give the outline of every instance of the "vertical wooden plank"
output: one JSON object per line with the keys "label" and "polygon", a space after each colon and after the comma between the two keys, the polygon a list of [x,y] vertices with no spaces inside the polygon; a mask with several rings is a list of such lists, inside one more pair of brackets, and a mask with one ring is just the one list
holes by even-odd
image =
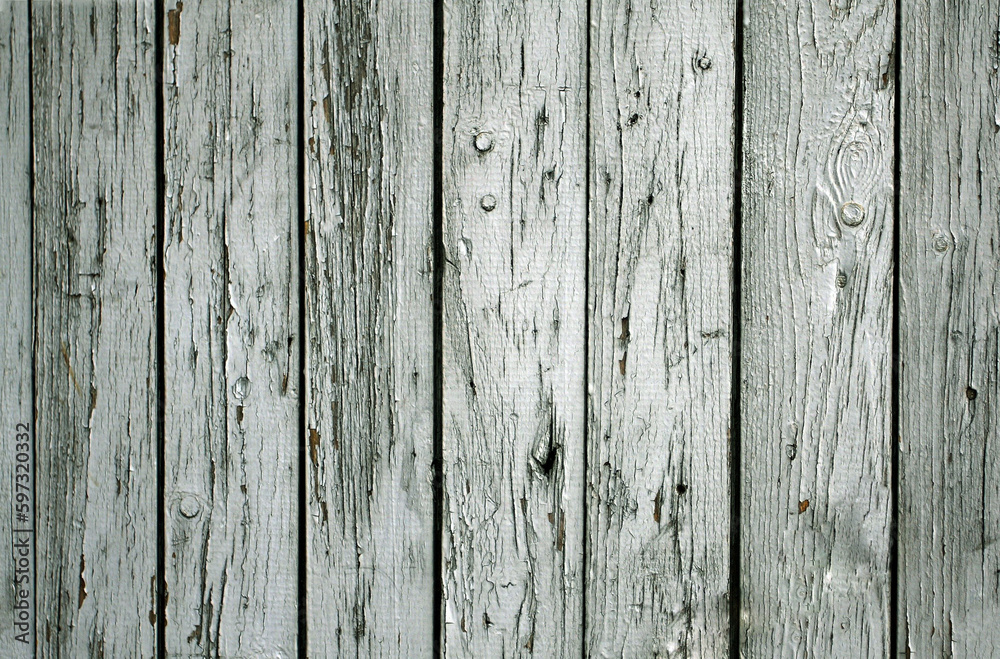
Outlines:
{"label": "vertical wooden plank", "polygon": [[297,23],[294,4],[237,0],[217,2],[184,1],[167,6],[164,38],[166,221],[164,256],[166,405],[165,496],[167,612],[166,652],[186,656],[203,655],[292,657],[297,653],[298,396],[299,365],[296,136],[296,73]]}
{"label": "vertical wooden plank", "polygon": [[155,653],[157,500],[155,258],[155,19],[152,2],[79,2],[34,2],[32,20],[35,186],[35,342],[37,409],[38,581],[37,613],[40,656],[151,656]]}
{"label": "vertical wooden plank", "polygon": [[605,0],[593,3],[592,49],[590,289],[594,321],[590,333],[587,650],[595,656],[674,656],[719,657],[728,654],[730,506],[729,467],[730,397],[732,374],[732,275],[735,58],[733,2],[721,0],[695,4],[684,2],[640,3]]}
{"label": "vertical wooden plank", "polygon": [[33,435],[32,356],[30,120],[29,15],[27,3],[2,0],[0,4],[0,155],[0,250],[0,295],[5,307],[5,320],[0,338],[0,358],[4,372],[0,385],[0,424],[3,446],[0,452],[0,473],[8,504],[0,512],[0,581],[4,586],[0,595],[0,619],[4,624],[0,637],[0,656],[16,659],[33,656],[31,572],[33,536],[27,530],[33,528],[30,513],[32,439]]}
{"label": "vertical wooden plank", "polygon": [[446,6],[444,32],[443,234],[445,255],[443,292],[444,450],[444,650],[453,656],[579,655],[582,643],[582,613],[586,208],[586,2],[491,0],[483,3],[459,2]]}
{"label": "vertical wooden plank", "polygon": [[432,217],[433,126],[432,5],[429,1],[395,0],[372,2],[306,0],[304,7],[306,180],[307,467],[308,656],[430,656],[433,642],[434,581],[433,540],[433,392]]}
{"label": "vertical wooden plank", "polygon": [[901,5],[900,230],[899,563],[898,648],[909,656],[985,657],[1000,654],[1000,427],[1000,301],[1000,137],[1000,106],[997,75],[1000,4],[994,0],[957,3],[921,0]]}
{"label": "vertical wooden plank", "polygon": [[892,299],[893,2],[864,0],[851,4],[800,1],[789,4],[770,0],[747,6],[745,41],[745,99],[743,217],[743,286],[741,571],[743,654],[750,655],[884,656],[888,650],[889,561],[891,476],[889,444]]}

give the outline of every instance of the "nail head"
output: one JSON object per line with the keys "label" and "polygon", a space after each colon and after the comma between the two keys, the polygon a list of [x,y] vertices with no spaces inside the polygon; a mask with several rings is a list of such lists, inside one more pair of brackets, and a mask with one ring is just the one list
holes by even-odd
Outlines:
{"label": "nail head", "polygon": [[492,150],[494,143],[493,134],[487,131],[481,131],[475,136],[474,143],[476,149],[481,153],[486,153]]}
{"label": "nail head", "polygon": [[852,201],[846,203],[841,207],[840,214],[842,222],[849,227],[857,227],[862,223],[865,217],[865,210],[861,205]]}

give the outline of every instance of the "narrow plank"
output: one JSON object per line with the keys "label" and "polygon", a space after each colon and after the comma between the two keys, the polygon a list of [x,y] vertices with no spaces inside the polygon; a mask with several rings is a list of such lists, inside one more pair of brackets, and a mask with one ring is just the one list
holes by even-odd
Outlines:
{"label": "narrow plank", "polygon": [[433,132],[432,4],[429,0],[331,1],[307,0],[304,5],[306,183],[307,481],[307,603],[309,656],[430,656],[433,642],[434,581],[433,540],[433,342],[432,210]]}
{"label": "narrow plank", "polygon": [[587,649],[593,656],[669,656],[718,657],[728,655],[730,504],[729,450],[732,365],[732,277],[735,57],[732,1],[644,3],[603,0],[593,4],[591,146],[590,306],[593,310],[589,357]]}
{"label": "narrow plank", "polygon": [[909,656],[987,657],[1000,655],[1000,425],[1000,301],[1000,138],[1000,103],[997,98],[997,29],[1000,4],[994,0],[955,3],[921,0],[902,4],[900,160],[900,240],[899,547],[898,649]]}
{"label": "narrow plank", "polygon": [[33,656],[33,596],[31,592],[32,534],[14,531],[32,528],[30,516],[32,486],[31,457],[33,453],[32,345],[30,124],[29,13],[27,3],[2,0],[0,4],[0,153],[2,157],[0,164],[0,297],[5,303],[5,322],[0,338],[0,358],[4,371],[0,386],[0,421],[4,446],[0,454],[0,476],[3,480],[8,504],[0,513],[0,581],[5,586],[0,594],[0,619],[4,620],[0,640],[0,656],[16,659]]}
{"label": "narrow plank", "polygon": [[166,221],[164,257],[166,408],[165,490],[167,615],[166,651],[181,656],[250,656],[291,657],[297,655],[297,572],[299,359],[297,219],[296,74],[297,22],[293,3],[188,0],[166,7],[164,42]]}
{"label": "narrow plank", "polygon": [[586,206],[586,2],[493,1],[448,5],[444,33],[443,238],[444,504],[443,579],[445,600],[443,647],[451,656],[578,656],[582,648]]}
{"label": "narrow plank", "polygon": [[37,366],[37,580],[38,657],[151,656],[155,655],[157,500],[155,254],[156,165],[155,160],[155,17],[152,2],[34,2],[32,8],[34,166],[35,358]]}
{"label": "narrow plank", "polygon": [[884,656],[888,653],[889,559],[891,491],[889,433],[891,384],[893,97],[892,58],[895,5],[883,0],[862,0],[851,5],[767,0],[747,7],[745,41],[745,95],[743,217],[742,493],[741,532],[742,653],[748,656]]}

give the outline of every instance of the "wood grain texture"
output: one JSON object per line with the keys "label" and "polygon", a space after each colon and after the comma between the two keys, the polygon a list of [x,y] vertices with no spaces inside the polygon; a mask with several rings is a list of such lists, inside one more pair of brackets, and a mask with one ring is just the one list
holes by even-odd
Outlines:
{"label": "wood grain texture", "polygon": [[166,406],[165,484],[167,619],[166,650],[179,656],[292,657],[297,653],[297,600],[299,352],[296,151],[296,63],[297,23],[293,4],[251,0],[210,2],[186,0],[167,7],[164,62],[166,211],[164,258]]}
{"label": "wood grain texture", "polygon": [[306,276],[307,362],[307,603],[309,656],[429,656],[432,650],[434,601],[433,520],[433,350],[432,191],[433,127],[432,4],[426,0],[367,1],[305,1]]}
{"label": "wood grain texture", "polygon": [[32,8],[34,170],[35,356],[37,367],[37,582],[38,657],[154,656],[155,650],[157,501],[155,255],[155,18],[152,2],[34,2]]}
{"label": "wood grain texture", "polygon": [[745,41],[745,96],[743,222],[742,490],[741,531],[742,653],[746,656],[883,656],[888,652],[889,558],[891,491],[889,428],[891,401],[893,88],[891,56],[895,13],[892,2],[863,0],[849,6],[802,0],[791,4],[770,1],[747,5]]}
{"label": "wood grain texture", "polygon": [[1000,654],[1000,387],[1000,222],[1000,107],[997,75],[1000,4],[993,0],[958,3],[923,0],[902,5],[900,152],[900,227],[899,568],[898,648],[909,656],[987,657]]}
{"label": "wood grain texture", "polygon": [[[0,572],[0,620],[4,621],[0,633],[0,656],[12,659],[33,656],[31,634],[24,637],[28,642],[19,642],[17,636],[24,633],[13,624],[23,610],[14,608],[26,600],[15,593],[27,590],[28,583],[15,580],[15,544],[31,537],[25,533],[14,534],[13,529],[31,529],[30,518],[20,522],[14,513],[24,504],[17,502],[17,493],[30,493],[32,474],[26,468],[29,464],[17,461],[17,443],[26,443],[29,456],[33,445],[34,409],[32,394],[32,301],[31,198],[29,11],[26,3],[1,0],[0,5],[0,155],[0,297],[5,303],[5,320],[0,338],[0,361],[3,365],[3,377],[0,381],[0,429],[3,445],[0,455],[0,477],[7,504],[0,512]],[[26,429],[17,424],[27,424],[25,436],[17,436]]]}
{"label": "wood grain texture", "polygon": [[444,515],[443,578],[445,593],[443,648],[450,656],[577,656],[582,651],[582,620],[586,207],[586,2],[456,2],[445,7],[443,190],[444,284],[443,299]]}
{"label": "wood grain texture", "polygon": [[592,134],[590,260],[591,296],[588,506],[587,649],[592,656],[670,656],[719,657],[728,654],[730,494],[729,457],[732,324],[734,73],[734,8],[730,1],[639,3],[606,0],[594,3],[591,45]]}

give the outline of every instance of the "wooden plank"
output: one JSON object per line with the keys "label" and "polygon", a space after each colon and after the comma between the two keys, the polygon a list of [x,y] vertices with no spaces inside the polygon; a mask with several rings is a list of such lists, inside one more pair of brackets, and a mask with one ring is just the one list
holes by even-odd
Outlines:
{"label": "wooden plank", "polygon": [[297,222],[296,19],[294,3],[184,1],[167,7],[164,39],[166,222],[164,255],[166,407],[165,483],[167,617],[166,650],[184,656],[294,656],[297,652],[297,601],[299,349]]}
{"label": "wooden plank", "polygon": [[732,365],[733,150],[735,81],[734,6],[727,0],[635,4],[606,0],[593,4],[592,49],[590,288],[591,296],[588,509],[587,648],[593,656],[675,656],[716,657],[728,655],[730,506],[729,448]]}
{"label": "wooden plank", "polygon": [[742,652],[748,656],[884,656],[888,653],[889,559],[891,491],[890,428],[893,223],[892,209],[893,97],[892,54],[895,11],[892,2],[861,0],[847,9],[840,4],[787,3],[770,0],[747,7],[745,39],[745,99],[743,215],[741,593]]}
{"label": "wooden plank", "polygon": [[151,656],[155,655],[157,501],[155,253],[156,156],[154,2],[35,2],[32,7],[34,167],[35,357],[37,366],[36,433],[38,516],[38,656]]}
{"label": "wooden plank", "polygon": [[432,210],[433,132],[432,4],[429,0],[368,2],[306,0],[304,7],[306,183],[307,425],[307,575],[308,655],[313,656],[429,656],[432,652],[434,599],[433,522],[433,342]]}
{"label": "wooden plank", "polygon": [[909,656],[985,657],[1000,654],[1000,447],[1000,381],[1000,224],[997,219],[1000,204],[1000,104],[997,99],[997,26],[1000,4],[994,0],[959,3],[922,0],[902,5],[900,152],[900,229],[899,563],[898,649]]}
{"label": "wooden plank", "polygon": [[580,655],[582,642],[586,204],[586,2],[496,1],[448,5],[444,31],[443,239],[444,502],[443,579],[445,600],[443,647],[453,656]]}
{"label": "wooden plank", "polygon": [[0,583],[5,585],[0,594],[0,618],[4,621],[0,639],[0,656],[16,659],[33,656],[33,611],[32,570],[34,537],[27,530],[32,528],[31,510],[33,437],[32,354],[31,230],[29,15],[27,3],[0,0],[0,153],[2,157],[0,164],[0,295],[5,307],[5,320],[0,338],[0,358],[4,372],[0,385],[0,421],[4,445],[0,455],[0,472],[9,505],[0,514]]}

